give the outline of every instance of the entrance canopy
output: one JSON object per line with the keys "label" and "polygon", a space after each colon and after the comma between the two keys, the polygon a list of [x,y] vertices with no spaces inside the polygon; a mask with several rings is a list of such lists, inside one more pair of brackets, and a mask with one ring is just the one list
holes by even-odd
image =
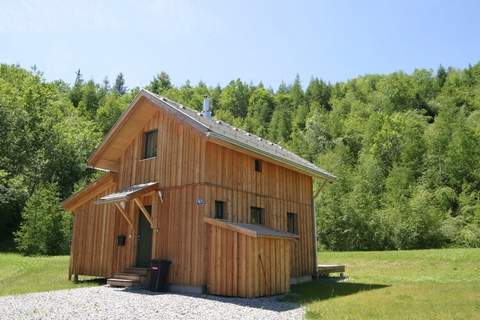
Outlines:
{"label": "entrance canopy", "polygon": [[96,201],[96,204],[103,204],[115,202],[122,202],[131,200],[149,193],[158,189],[158,182],[151,182],[147,183],[135,185],[130,186],[119,192],[106,195]]}
{"label": "entrance canopy", "polygon": [[102,197],[96,201],[97,205],[112,203],[116,206],[131,228],[133,228],[133,224],[125,210],[125,205],[127,201],[132,200],[136,204],[147,220],[149,222],[152,229],[155,229],[155,227],[149,212],[146,209],[140,198],[142,196],[149,194],[158,190],[158,182],[150,182],[148,183],[129,186],[120,192],[109,194]]}

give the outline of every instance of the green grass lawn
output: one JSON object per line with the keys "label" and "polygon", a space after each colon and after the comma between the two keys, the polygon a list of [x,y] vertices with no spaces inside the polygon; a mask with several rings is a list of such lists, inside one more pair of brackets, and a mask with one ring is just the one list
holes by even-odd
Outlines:
{"label": "green grass lawn", "polygon": [[[307,318],[316,319],[480,319],[480,249],[444,249],[436,250],[394,251],[380,252],[320,252],[319,263],[343,263],[347,265],[348,281],[338,282],[323,280],[294,286],[286,299],[304,304],[307,311]],[[67,280],[68,256],[46,257],[25,257],[11,253],[0,253],[0,295],[18,294],[31,292],[83,287],[99,284],[92,281],[75,284]]]}
{"label": "green grass lawn", "polygon": [[97,285],[97,281],[84,281],[76,284],[67,280],[68,274],[69,256],[39,257],[25,257],[18,254],[10,253],[0,253],[0,296],[33,292],[74,288]]}
{"label": "green grass lawn", "polygon": [[341,263],[347,265],[348,282],[331,282],[324,280],[293,286],[291,292],[287,297],[288,300],[299,302],[307,308],[307,319],[472,319],[480,319],[480,249],[443,249],[437,250],[392,251],[380,252],[320,252],[318,256],[320,263]]}

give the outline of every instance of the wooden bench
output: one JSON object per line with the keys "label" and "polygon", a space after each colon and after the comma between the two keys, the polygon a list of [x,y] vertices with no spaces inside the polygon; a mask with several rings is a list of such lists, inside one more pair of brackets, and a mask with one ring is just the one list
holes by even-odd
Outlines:
{"label": "wooden bench", "polygon": [[321,264],[317,265],[317,273],[318,277],[329,277],[331,272],[332,273],[340,273],[340,277],[344,278],[345,268],[346,270],[345,265],[334,264],[328,265],[324,264]]}

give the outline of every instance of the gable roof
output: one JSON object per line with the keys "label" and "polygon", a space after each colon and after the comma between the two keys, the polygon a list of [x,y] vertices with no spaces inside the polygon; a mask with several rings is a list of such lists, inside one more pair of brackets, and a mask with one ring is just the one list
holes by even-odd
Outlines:
{"label": "gable roof", "polygon": [[[90,157],[88,163],[95,168],[101,157],[101,155],[120,128],[125,126],[125,122],[127,118],[133,117],[133,112],[138,102],[142,99],[147,100],[150,107],[156,107],[173,114],[205,134],[208,138],[226,143],[254,153],[295,168],[312,176],[324,178],[331,181],[336,180],[335,176],[323,169],[311,163],[297,155],[274,143],[218,120],[212,118],[204,117],[202,113],[186,107],[171,100],[153,93],[147,90],[142,89],[106,136],[104,140]],[[137,116],[135,121],[140,124],[145,123],[149,118]]]}
{"label": "gable roof", "polygon": [[115,183],[115,173],[107,172],[97,180],[88,185],[79,191],[73,194],[65,200],[61,202],[61,205],[65,210],[73,212],[77,208],[85,203],[91,199],[97,196]]}

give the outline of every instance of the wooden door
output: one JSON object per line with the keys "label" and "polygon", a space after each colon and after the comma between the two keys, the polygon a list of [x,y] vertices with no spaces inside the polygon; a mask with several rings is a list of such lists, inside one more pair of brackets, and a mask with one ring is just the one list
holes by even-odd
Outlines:
{"label": "wooden door", "polygon": [[[138,212],[138,223],[137,242],[136,265],[138,267],[148,267],[151,259],[152,243],[152,230],[150,224],[142,212]],[[149,212],[150,212],[149,208],[146,207]]]}

